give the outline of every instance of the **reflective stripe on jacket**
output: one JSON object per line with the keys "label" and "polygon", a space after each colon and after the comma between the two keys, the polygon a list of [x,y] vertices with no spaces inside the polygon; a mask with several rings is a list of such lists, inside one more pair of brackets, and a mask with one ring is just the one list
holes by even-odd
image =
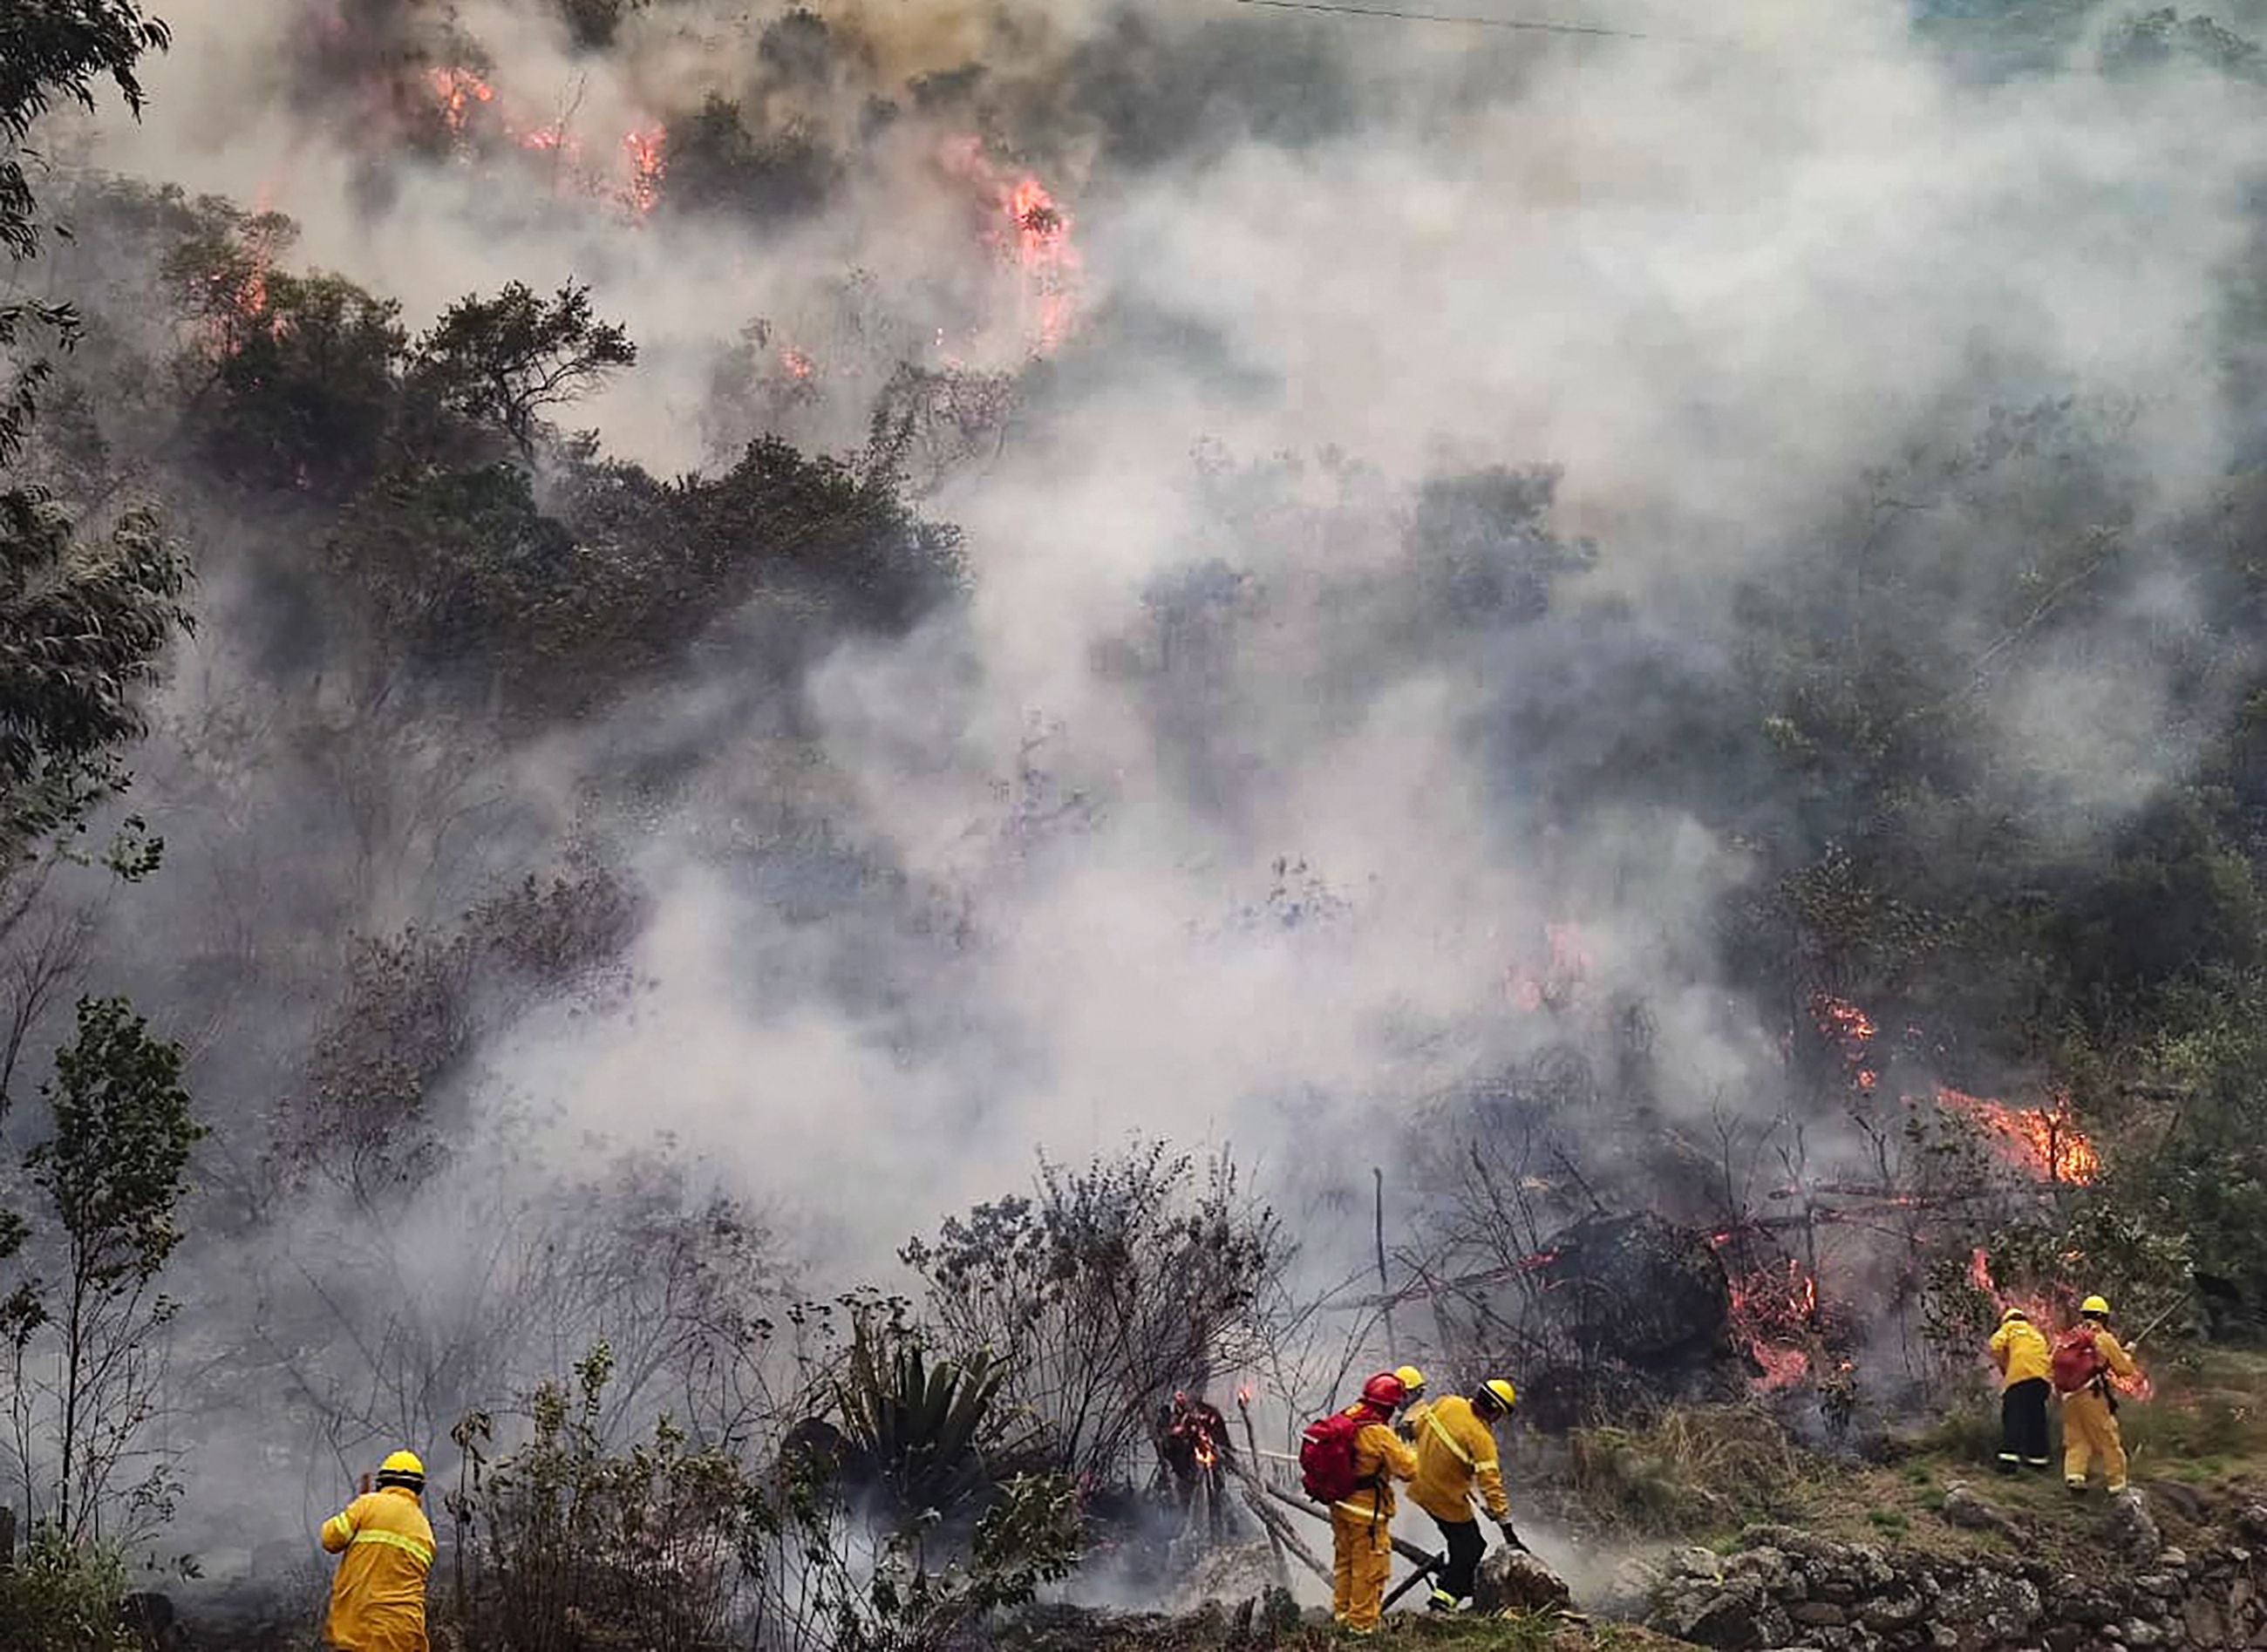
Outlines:
{"label": "reflective stripe on jacket", "polygon": [[1411,1479],[1418,1470],[1418,1453],[1385,1422],[1373,1422],[1366,1424],[1356,1436],[1354,1455],[1356,1473],[1369,1484],[1332,1506],[1334,1509],[1365,1519],[1390,1519],[1396,1507],[1390,1480]]}
{"label": "reflective stripe on jacket", "polygon": [[436,1554],[435,1536],[415,1494],[403,1488],[391,1487],[361,1495],[323,1524],[319,1536],[324,1550],[341,1555],[334,1581],[325,1632],[326,1644],[340,1652],[430,1652],[425,1625],[427,1579]]}
{"label": "reflective stripe on jacket", "polygon": [[1471,1496],[1476,1483],[1490,1517],[1500,1521],[1508,1517],[1508,1504],[1500,1473],[1498,1448],[1492,1431],[1477,1415],[1468,1398],[1447,1395],[1429,1407],[1416,1446],[1418,1467],[1411,1492],[1412,1500],[1427,1513],[1446,1522],[1459,1523],[1471,1519]]}

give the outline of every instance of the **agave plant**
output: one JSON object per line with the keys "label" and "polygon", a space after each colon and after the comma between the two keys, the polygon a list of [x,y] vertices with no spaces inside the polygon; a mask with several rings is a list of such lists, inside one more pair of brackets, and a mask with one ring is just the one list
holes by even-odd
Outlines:
{"label": "agave plant", "polygon": [[860,1326],[854,1337],[847,1376],[835,1385],[845,1440],[903,1517],[951,1513],[1021,1466],[1031,1445],[1002,1439],[995,1405],[1006,1372],[999,1363],[983,1356],[964,1362],[929,1358],[916,1339]]}

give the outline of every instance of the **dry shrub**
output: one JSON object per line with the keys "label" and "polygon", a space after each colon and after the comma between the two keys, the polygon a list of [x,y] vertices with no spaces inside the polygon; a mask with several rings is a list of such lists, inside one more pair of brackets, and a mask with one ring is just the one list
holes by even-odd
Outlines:
{"label": "dry shrub", "polygon": [[1649,1535],[1693,1532],[1779,1515],[1805,1472],[1805,1456],[1769,1414],[1749,1407],[1683,1407],[1668,1408],[1643,1426],[1576,1429],[1568,1436],[1571,1481],[1586,1513],[1606,1525]]}

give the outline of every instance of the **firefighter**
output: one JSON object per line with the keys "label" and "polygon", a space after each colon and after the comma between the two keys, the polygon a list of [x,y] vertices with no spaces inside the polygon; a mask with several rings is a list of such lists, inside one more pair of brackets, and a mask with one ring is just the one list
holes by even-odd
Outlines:
{"label": "firefighter", "polygon": [[1417,1447],[1418,1470],[1411,1492],[1412,1500],[1436,1522],[1447,1544],[1446,1563],[1436,1574],[1429,1604],[1436,1611],[1457,1612],[1470,1607],[1477,1568],[1486,1547],[1471,1505],[1475,1489],[1507,1544],[1517,1550],[1524,1548],[1511,1523],[1493,1429],[1515,1405],[1516,1393],[1509,1381],[1500,1378],[1486,1381],[1469,1398],[1448,1395],[1427,1408]]}
{"label": "firefighter", "polygon": [[2080,1322],[2057,1340],[2051,1359],[2051,1379],[2062,1402],[2065,1438],[2065,1480],[2073,1495],[2082,1495],[2087,1488],[2091,1458],[2102,1458],[2108,1493],[2115,1496],[2127,1489],[2127,1464],[2110,1378],[2137,1377],[2139,1368],[2107,1327],[2111,1310],[2104,1298],[2095,1294],[2081,1302]]}
{"label": "firefighter", "polygon": [[320,1541],[326,1552],[341,1555],[332,1589],[323,1644],[337,1652],[430,1652],[425,1625],[426,1582],[436,1554],[434,1532],[420,1505],[425,1480],[422,1462],[408,1451],[397,1451],[384,1459],[376,1479],[376,1490],[366,1490],[321,1526]]}
{"label": "firefighter", "polygon": [[1333,1612],[1339,1626],[1357,1635],[1375,1633],[1382,1615],[1383,1599],[1391,1568],[1391,1525],[1395,1507],[1391,1480],[1410,1479],[1417,1473],[1418,1456],[1390,1426],[1394,1414],[1407,1396],[1399,1376],[1387,1371],[1373,1377],[1365,1384],[1360,1401],[1343,1414],[1361,1424],[1352,1445],[1358,1489],[1332,1505],[1334,1570]]}
{"label": "firefighter", "polygon": [[1404,1437],[1414,1443],[1422,1426],[1424,1416],[1430,1407],[1425,1399],[1426,1378],[1421,1371],[1412,1365],[1403,1365],[1393,1373],[1403,1384],[1405,1397],[1398,1426]]}
{"label": "firefighter", "polygon": [[2002,1378],[2001,1441],[1997,1461],[2000,1473],[2012,1473],[2023,1466],[2042,1470],[2050,1466],[2047,1408],[2052,1355],[2045,1337],[2018,1306],[2007,1308],[1988,1346],[1990,1357]]}

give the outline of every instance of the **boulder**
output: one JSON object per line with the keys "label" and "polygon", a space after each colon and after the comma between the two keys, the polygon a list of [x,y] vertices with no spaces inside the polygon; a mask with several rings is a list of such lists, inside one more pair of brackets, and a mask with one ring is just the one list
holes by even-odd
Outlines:
{"label": "boulder", "polygon": [[1571,1604],[1571,1589],[1554,1571],[1531,1553],[1499,1546],[1483,1559],[1475,1578],[1473,1601],[1476,1609],[1485,1612],[1531,1612],[1564,1609]]}
{"label": "boulder", "polygon": [[2021,1531],[2014,1519],[1975,1492],[1965,1481],[1955,1480],[1946,1488],[1941,1506],[1942,1517],[1950,1524],[1965,1529],[1993,1531],[2013,1538],[2020,1538]]}
{"label": "boulder", "polygon": [[2161,1534],[2139,1492],[2129,1488],[2110,1500],[2103,1527],[2103,1537],[2120,1553],[2137,1564],[2155,1563],[2165,1546]]}
{"label": "boulder", "polygon": [[1765,1604],[1762,1592],[1748,1579],[1730,1579],[1720,1584],[1672,1583],[1664,1592],[1648,1621],[1650,1626],[1676,1638],[1725,1652],[1757,1652],[1768,1643],[1762,1619]]}

